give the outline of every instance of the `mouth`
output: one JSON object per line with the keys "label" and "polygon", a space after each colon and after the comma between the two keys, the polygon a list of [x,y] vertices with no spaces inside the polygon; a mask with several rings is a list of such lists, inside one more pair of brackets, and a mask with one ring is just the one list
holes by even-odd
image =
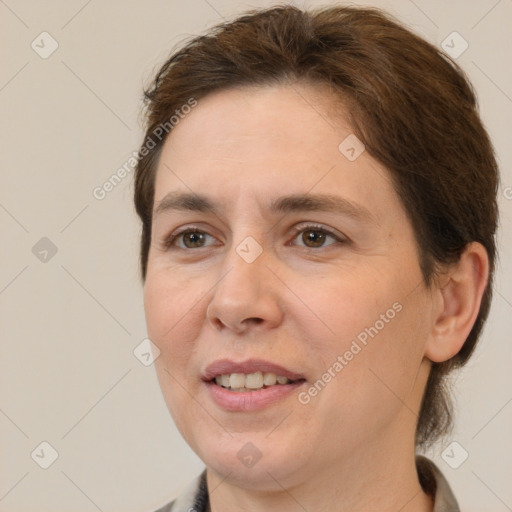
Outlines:
{"label": "mouth", "polygon": [[242,362],[235,362],[225,359],[216,361],[208,366],[202,375],[202,379],[206,384],[216,402],[224,408],[232,411],[258,409],[272,404],[285,397],[306,381],[303,375],[279,365],[258,359],[253,359]]}
{"label": "mouth", "polygon": [[218,375],[210,381],[218,386],[233,392],[247,392],[256,390],[265,389],[275,386],[279,386],[296,383],[305,380],[303,379],[292,380],[283,375],[278,375],[271,372],[265,372],[257,371],[250,373],[235,373]]}

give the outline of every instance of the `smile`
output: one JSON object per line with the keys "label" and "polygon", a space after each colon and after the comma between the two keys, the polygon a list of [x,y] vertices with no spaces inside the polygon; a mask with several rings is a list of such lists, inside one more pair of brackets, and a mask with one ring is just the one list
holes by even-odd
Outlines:
{"label": "smile", "polygon": [[289,384],[295,382],[285,377],[274,373],[257,371],[257,372],[245,374],[243,373],[236,373],[217,375],[214,380],[217,385],[229,390],[237,392],[247,392],[252,390],[265,389],[272,386]]}
{"label": "smile", "polygon": [[222,359],[208,365],[203,373],[202,378],[209,392],[211,399],[221,408],[227,411],[240,412],[256,411],[280,402],[290,395],[300,386],[306,382],[305,378],[300,374],[284,367],[270,362],[258,359],[252,359],[240,362],[235,362],[228,359]]}

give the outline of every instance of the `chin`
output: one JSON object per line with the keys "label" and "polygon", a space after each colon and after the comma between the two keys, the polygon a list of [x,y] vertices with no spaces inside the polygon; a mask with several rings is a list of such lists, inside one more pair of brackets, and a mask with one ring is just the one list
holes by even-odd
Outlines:
{"label": "chin", "polygon": [[282,485],[294,485],[300,478],[300,468],[304,466],[304,461],[306,454],[303,446],[300,450],[290,442],[292,435],[283,430],[282,435],[275,435],[274,439],[269,439],[268,432],[256,432],[235,433],[231,436],[225,432],[220,436],[211,436],[203,432],[199,442],[192,439],[186,439],[208,469],[218,474],[221,480],[227,480],[243,488],[264,491],[271,491],[282,490]]}

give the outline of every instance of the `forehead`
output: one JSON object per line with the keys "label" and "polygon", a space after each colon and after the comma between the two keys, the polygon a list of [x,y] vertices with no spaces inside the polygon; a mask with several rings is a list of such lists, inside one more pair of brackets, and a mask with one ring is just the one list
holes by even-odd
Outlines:
{"label": "forehead", "polygon": [[296,84],[284,86],[244,87],[215,92],[200,100],[197,106],[175,126],[164,144],[157,171],[155,187],[155,207],[171,191],[214,195],[221,202],[227,203],[250,197],[263,201],[273,199],[286,194],[303,194],[313,191],[320,194],[339,194],[349,199],[366,201],[377,216],[393,204],[400,210],[400,203],[391,183],[389,172],[365,152],[349,124],[341,103],[324,87],[307,84]]}
{"label": "forehead", "polygon": [[[195,153],[206,154],[224,159],[228,155],[246,155],[244,159],[251,157],[258,159],[268,155],[262,151],[287,152],[289,158],[304,156],[311,158],[323,152],[333,136],[336,141],[343,133],[350,133],[351,129],[346,122],[340,101],[336,102],[334,96],[328,92],[325,86],[298,83],[293,85],[246,86],[213,92],[200,100],[197,106],[175,126],[166,141],[165,146],[175,153],[179,151],[180,155]],[[195,137],[193,147],[182,142],[190,142],[189,136]]]}

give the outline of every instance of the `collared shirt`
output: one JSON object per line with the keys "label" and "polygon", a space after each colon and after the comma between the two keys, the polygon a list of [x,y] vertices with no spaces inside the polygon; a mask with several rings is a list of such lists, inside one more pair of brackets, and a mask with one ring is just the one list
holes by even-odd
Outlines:
{"label": "collared shirt", "polygon": [[[433,512],[460,512],[459,506],[447,481],[437,466],[431,461],[425,457],[421,456],[416,456],[416,464],[420,482],[423,490],[433,498],[434,504]],[[209,512],[209,502],[205,471],[194,479],[183,493],[177,498],[154,512]]]}

